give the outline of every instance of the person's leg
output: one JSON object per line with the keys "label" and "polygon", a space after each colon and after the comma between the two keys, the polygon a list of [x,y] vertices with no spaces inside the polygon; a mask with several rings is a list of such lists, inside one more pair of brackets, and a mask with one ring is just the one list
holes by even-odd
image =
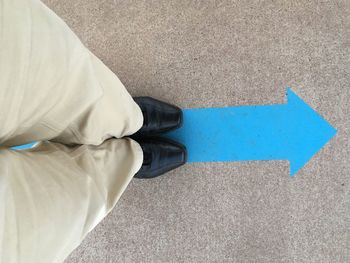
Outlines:
{"label": "person's leg", "polygon": [[135,133],[143,125],[143,116],[141,110],[128,93],[116,75],[112,72],[97,58],[89,52],[64,22],[41,2],[37,0],[0,0],[0,128],[0,143],[4,146],[10,146],[22,144],[37,140],[53,140],[65,143],[94,144],[100,144],[106,139],[113,136],[118,138]]}
{"label": "person's leg", "polygon": [[115,205],[131,179],[141,166],[143,153],[139,145],[130,139],[110,139],[98,146],[91,145],[69,146],[51,142],[42,142],[35,148],[23,151],[5,150],[0,150],[0,262],[13,263],[25,262],[30,263],[54,263],[62,262],[80,243],[83,239]]}
{"label": "person's leg", "polygon": [[[143,160],[143,152],[139,144],[130,139],[112,139],[102,143],[104,139],[112,136],[119,137],[136,132],[143,124],[142,112],[115,75],[85,48],[64,22],[38,0],[0,0],[0,208],[0,262],[60,262],[79,244],[82,239],[110,210],[115,204],[133,176],[141,167]],[[51,139],[71,143],[90,143],[99,145],[66,146],[51,142],[44,142],[35,148],[21,153],[4,148],[37,140],[43,141]]]}
{"label": "person's leg", "polygon": [[[140,129],[143,123],[143,115],[139,107],[134,101],[116,75],[109,69],[94,55],[90,52],[91,62],[94,70],[90,73],[95,75],[104,94],[94,103],[73,120],[56,136],[50,140],[53,141],[68,144],[74,143],[79,144],[86,144],[99,145],[105,140],[112,137],[119,138],[133,134]],[[66,115],[64,110],[62,116]]]}

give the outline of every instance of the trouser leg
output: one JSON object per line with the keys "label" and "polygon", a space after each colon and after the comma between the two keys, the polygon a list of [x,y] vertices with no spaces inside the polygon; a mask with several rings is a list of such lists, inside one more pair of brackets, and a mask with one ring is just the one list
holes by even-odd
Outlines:
{"label": "trouser leg", "polygon": [[24,151],[0,150],[0,263],[7,263],[20,262],[27,263],[51,263],[62,262],[80,243],[89,231],[93,229],[114,206],[131,179],[141,166],[142,150],[137,143],[129,139],[111,139],[98,146],[91,145],[69,146],[51,142],[44,142],[32,149]]}
{"label": "trouser leg", "polygon": [[128,93],[116,75],[88,50],[84,46],[66,24],[41,2],[37,0],[0,0],[0,144],[7,146],[22,144],[35,140],[48,140],[53,139],[65,143],[83,143],[100,144],[105,139],[113,136],[118,138],[134,133],[142,126],[143,118],[141,110]]}
{"label": "trouser leg", "polygon": [[[133,134],[140,129],[143,123],[143,116],[139,107],[134,101],[116,75],[109,70],[98,58],[91,54],[91,60],[94,67],[94,73],[98,79],[104,95],[90,107],[85,110],[60,133],[51,140],[63,143],[93,144],[97,145],[101,143],[106,139],[113,137],[119,138]],[[67,113],[65,111],[63,115]]]}
{"label": "trouser leg", "polygon": [[[121,137],[134,133],[141,127],[143,120],[141,111],[115,75],[100,61],[85,48],[64,22],[38,0],[0,0],[0,171],[0,262],[61,262],[80,243],[82,239],[110,210],[115,204],[131,179],[141,166],[143,157],[141,148],[137,143],[129,139],[111,139],[103,142],[107,137]],[[55,142],[43,142],[36,148],[21,152],[2,148],[30,142],[34,140],[51,140]],[[70,144],[79,144],[86,143],[95,145],[66,146],[56,142]]]}

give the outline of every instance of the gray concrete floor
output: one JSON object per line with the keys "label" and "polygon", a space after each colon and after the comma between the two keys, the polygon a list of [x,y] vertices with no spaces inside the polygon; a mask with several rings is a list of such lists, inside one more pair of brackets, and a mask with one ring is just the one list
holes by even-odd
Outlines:
{"label": "gray concrete floor", "polygon": [[68,23],[85,44],[115,72],[133,95],[149,95],[187,107],[200,107],[284,103],[286,86],[291,86],[293,90],[338,129],[338,135],[323,149],[293,178],[289,177],[289,163],[283,161],[259,162],[190,164],[163,177],[149,181],[133,181],[114,210],[86,239],[65,262],[308,262],[350,262],[350,130],[350,0],[283,1],[269,0],[261,1],[171,0],[105,0],[101,1],[67,0],[44,0],[48,5]]}

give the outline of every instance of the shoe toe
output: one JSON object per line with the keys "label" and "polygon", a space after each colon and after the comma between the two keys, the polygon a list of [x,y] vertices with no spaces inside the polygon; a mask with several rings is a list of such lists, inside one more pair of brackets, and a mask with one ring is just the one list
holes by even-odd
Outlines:
{"label": "shoe toe", "polygon": [[151,164],[146,166],[144,164],[142,168],[135,176],[137,178],[151,178],[156,177],[185,164],[187,160],[187,154],[186,147],[181,144],[168,139],[162,138],[147,138],[138,142],[145,146],[143,147],[149,149],[152,154],[152,159]]}
{"label": "shoe toe", "polygon": [[170,147],[169,146],[165,154],[166,156],[163,157],[163,158],[168,166],[174,166],[181,165],[185,163],[186,163],[186,152],[184,148],[177,145],[174,145]]}
{"label": "shoe toe", "polygon": [[161,123],[159,126],[160,128],[160,132],[163,132],[172,130],[181,127],[183,122],[183,115],[181,109],[178,108],[174,106],[170,109],[161,113],[162,116],[159,119]]}
{"label": "shoe toe", "polygon": [[144,135],[157,134],[173,130],[181,127],[183,122],[183,115],[182,110],[178,107],[156,99],[149,97],[135,97],[134,100],[140,107],[143,113],[145,121],[143,127],[139,130],[138,135]]}

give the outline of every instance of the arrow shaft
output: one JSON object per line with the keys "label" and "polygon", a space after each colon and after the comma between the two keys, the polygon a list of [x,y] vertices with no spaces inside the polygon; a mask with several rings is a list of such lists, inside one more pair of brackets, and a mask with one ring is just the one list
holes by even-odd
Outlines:
{"label": "arrow shaft", "polygon": [[188,156],[189,162],[222,161],[264,160],[287,159],[288,134],[285,129],[287,120],[286,118],[288,110],[286,104],[281,105],[261,106],[248,106],[217,108],[193,109],[188,109],[184,110],[184,126],[178,130],[167,134],[167,137],[185,144],[188,150]]}

